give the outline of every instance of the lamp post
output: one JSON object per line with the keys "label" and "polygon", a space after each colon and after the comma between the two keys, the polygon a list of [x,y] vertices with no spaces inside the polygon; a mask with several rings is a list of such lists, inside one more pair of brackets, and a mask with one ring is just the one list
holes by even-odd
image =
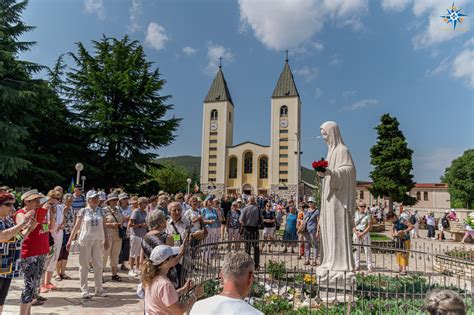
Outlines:
{"label": "lamp post", "polygon": [[190,187],[192,180],[191,178],[187,178],[187,195],[191,194],[190,193]]}
{"label": "lamp post", "polygon": [[82,175],[84,176],[81,176],[82,186],[83,191],[85,191],[85,184],[86,176]]}
{"label": "lamp post", "polygon": [[76,181],[76,185],[79,184],[80,177],[80,173],[84,168],[83,164],[81,163],[77,163],[75,166],[75,168],[77,172]]}

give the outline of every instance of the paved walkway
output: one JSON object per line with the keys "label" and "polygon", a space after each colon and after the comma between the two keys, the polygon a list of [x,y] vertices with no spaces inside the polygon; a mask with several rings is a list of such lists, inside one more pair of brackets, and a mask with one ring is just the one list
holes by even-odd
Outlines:
{"label": "paved walkway", "polygon": [[[143,315],[143,302],[137,298],[135,291],[139,280],[130,278],[124,273],[120,273],[124,281],[120,283],[108,281],[103,285],[109,294],[108,298],[97,298],[95,297],[88,301],[84,301],[80,298],[78,264],[78,255],[72,255],[68,265],[68,274],[74,279],[59,281],[52,281],[58,286],[58,290],[43,294],[48,300],[44,305],[33,307],[32,314],[96,314],[107,315],[118,314]],[[4,314],[18,314],[19,309],[21,289],[23,288],[23,279],[18,279],[13,281],[4,309]],[[435,240],[429,240],[422,238],[413,240],[414,247],[441,252],[445,250],[460,246],[459,242],[447,241],[439,242]],[[90,273],[89,282],[90,286],[90,291],[93,292],[93,275]],[[106,280],[110,280],[110,270],[104,274]],[[465,244],[467,248],[474,249],[474,244]],[[425,236],[426,231],[420,231],[421,236]]]}

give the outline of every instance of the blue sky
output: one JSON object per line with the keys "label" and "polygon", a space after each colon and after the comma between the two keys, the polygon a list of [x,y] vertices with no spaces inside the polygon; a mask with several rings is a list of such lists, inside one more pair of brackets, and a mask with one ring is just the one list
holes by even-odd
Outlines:
{"label": "blue sky", "polygon": [[[183,118],[175,143],[158,151],[161,156],[200,155],[201,145],[202,105],[216,70],[219,56],[223,57],[223,68],[235,106],[234,144],[248,140],[268,145],[270,141],[270,97],[284,63],[284,50],[290,49],[290,63],[302,101],[302,139],[313,138],[319,134],[319,127],[324,121],[333,120],[339,123],[343,136],[353,155],[358,171],[358,179],[367,181],[371,169],[369,148],[376,142],[375,126],[384,112],[396,116],[414,154],[414,173],[416,182],[437,182],[452,159],[474,145],[474,39],[472,31],[473,5],[466,1],[456,1],[455,5],[469,16],[454,30],[439,17],[451,6],[452,1],[406,0],[242,0],[238,1],[225,0],[31,0],[23,19],[38,28],[23,38],[39,42],[31,51],[21,57],[50,67],[60,54],[75,50],[75,43],[80,41],[90,48],[90,40],[98,39],[103,35],[121,37],[127,34],[144,44],[148,59],[156,63],[167,82],[163,92],[171,95],[175,109],[169,114]],[[326,148],[322,141],[313,139],[302,142],[302,164],[309,167],[312,161],[326,155]]]}

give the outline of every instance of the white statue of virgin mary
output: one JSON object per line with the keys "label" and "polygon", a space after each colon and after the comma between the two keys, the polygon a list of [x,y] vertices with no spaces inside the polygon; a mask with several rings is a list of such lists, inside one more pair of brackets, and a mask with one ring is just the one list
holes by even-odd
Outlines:
{"label": "white statue of virgin mary", "polygon": [[317,273],[321,278],[322,281],[326,281],[328,275],[330,283],[337,278],[343,278],[346,272],[346,281],[353,276],[354,264],[352,249],[352,228],[353,212],[355,211],[356,185],[356,169],[350,153],[344,143],[337,123],[329,121],[322,124],[320,128],[322,136],[328,147],[327,162],[328,160],[328,168],[324,173],[318,172],[318,176],[324,177],[322,184],[321,209],[320,221],[321,245],[322,249],[321,258],[321,264],[317,269]]}

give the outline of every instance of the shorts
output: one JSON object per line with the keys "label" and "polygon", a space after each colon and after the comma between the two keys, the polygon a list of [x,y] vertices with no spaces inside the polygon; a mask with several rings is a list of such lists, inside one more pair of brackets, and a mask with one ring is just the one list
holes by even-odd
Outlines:
{"label": "shorts", "polygon": [[275,233],[275,227],[264,227],[263,232],[263,236],[266,237],[273,237]]}
{"label": "shorts", "polygon": [[132,235],[131,237],[130,235],[130,257],[135,258],[140,256],[141,250],[142,237]]}

